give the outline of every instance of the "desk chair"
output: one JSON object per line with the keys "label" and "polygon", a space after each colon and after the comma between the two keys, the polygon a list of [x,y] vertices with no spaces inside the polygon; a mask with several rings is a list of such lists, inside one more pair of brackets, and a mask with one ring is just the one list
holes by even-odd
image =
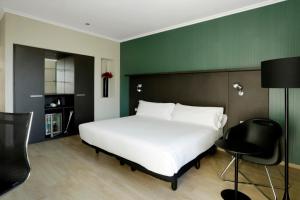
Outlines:
{"label": "desk chair", "polygon": [[13,189],[26,181],[29,175],[30,171],[30,167],[28,159],[27,150],[28,141],[31,125],[33,113],[20,114],[4,113],[0,112],[0,196],[7,192]]}

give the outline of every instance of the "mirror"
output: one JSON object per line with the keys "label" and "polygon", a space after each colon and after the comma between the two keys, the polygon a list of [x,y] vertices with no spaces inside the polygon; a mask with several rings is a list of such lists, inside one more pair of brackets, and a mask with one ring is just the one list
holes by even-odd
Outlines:
{"label": "mirror", "polygon": [[52,58],[45,58],[45,94],[74,94],[74,60],[72,56],[67,56],[69,57],[59,58],[60,59]]}

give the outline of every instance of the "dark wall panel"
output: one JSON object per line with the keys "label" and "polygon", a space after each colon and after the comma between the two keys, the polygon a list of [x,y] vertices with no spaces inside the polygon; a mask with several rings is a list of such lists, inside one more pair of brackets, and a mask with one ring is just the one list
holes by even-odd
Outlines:
{"label": "dark wall panel", "polygon": [[[155,102],[172,102],[195,106],[216,106],[223,107],[228,117],[227,127],[231,127],[249,118],[268,117],[269,104],[268,106],[269,98],[268,89],[261,88],[260,83],[260,71],[244,71],[234,72],[230,72],[210,72],[200,73],[202,72],[188,73],[156,74],[150,75],[140,75],[130,76],[130,102],[129,106],[130,110],[130,114],[135,114],[135,109],[138,105],[138,100],[143,100]],[[238,96],[238,91],[232,87],[232,83],[238,83],[244,87],[244,96]],[[141,92],[137,92],[137,87],[140,83],[142,85]]]}

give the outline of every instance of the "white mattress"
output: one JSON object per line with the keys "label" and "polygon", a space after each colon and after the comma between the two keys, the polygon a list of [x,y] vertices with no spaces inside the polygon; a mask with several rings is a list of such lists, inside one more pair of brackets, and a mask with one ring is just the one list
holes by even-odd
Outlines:
{"label": "white mattress", "polygon": [[82,124],[79,127],[80,135],[81,139],[90,144],[114,154],[139,164],[149,170],[156,173],[167,176],[173,176],[184,165],[195,158],[200,154],[208,150],[221,135],[221,130],[217,131],[212,128],[203,126],[185,123],[138,116],[132,116],[115,119],[105,120]]}

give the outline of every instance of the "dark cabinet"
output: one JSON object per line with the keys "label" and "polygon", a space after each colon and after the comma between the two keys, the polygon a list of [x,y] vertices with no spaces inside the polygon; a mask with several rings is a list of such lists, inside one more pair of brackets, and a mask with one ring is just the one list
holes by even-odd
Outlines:
{"label": "dark cabinet", "polygon": [[15,45],[14,48],[14,112],[18,112],[20,113],[33,111],[34,112],[32,126],[29,142],[32,143],[42,141],[44,138],[45,127],[44,122],[44,51],[41,49],[28,47],[19,45]]}
{"label": "dark cabinet", "polygon": [[75,124],[77,131],[78,129],[78,125],[82,123],[89,122],[94,120],[94,58],[92,57],[79,55],[75,55],[74,57],[75,73],[75,97],[74,102],[75,120]]}
{"label": "dark cabinet", "polygon": [[[71,134],[78,133],[78,125],[82,123],[94,121],[94,58],[89,56],[80,55],[54,51],[19,45],[14,45],[14,112],[34,112],[32,127],[29,143],[39,142],[45,140],[46,136],[45,128],[46,124],[45,114],[53,111],[62,113],[63,121],[61,132],[62,135],[66,135],[65,133]],[[74,94],[47,94],[47,100],[45,97],[45,76],[45,59],[52,59],[57,60],[61,59],[60,56],[66,57],[66,54],[74,62]],[[65,129],[70,115],[72,120],[67,131]],[[64,80],[66,84],[73,80],[73,79],[66,79],[66,75],[64,75]],[[53,102],[57,103],[58,107],[51,108],[51,103]],[[49,57],[49,52],[55,56]],[[64,68],[64,71],[72,70]],[[68,102],[64,102],[67,98]],[[58,104],[58,99],[61,102]],[[74,115],[69,114],[74,112]]]}

